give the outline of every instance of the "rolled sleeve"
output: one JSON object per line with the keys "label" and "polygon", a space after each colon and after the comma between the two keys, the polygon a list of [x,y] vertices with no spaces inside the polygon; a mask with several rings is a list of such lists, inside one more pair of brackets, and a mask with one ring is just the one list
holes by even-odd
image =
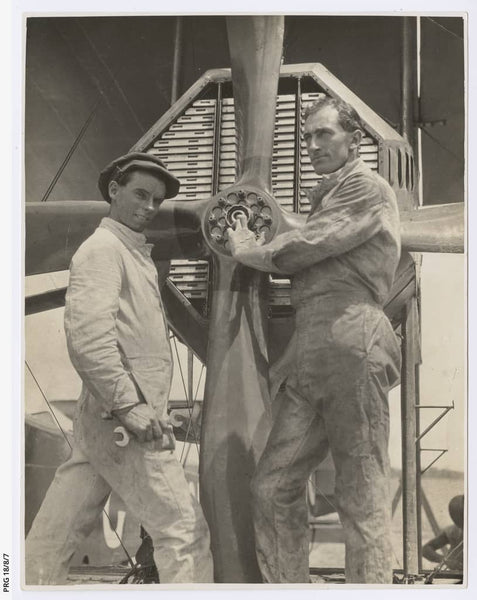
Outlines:
{"label": "rolled sleeve", "polygon": [[112,247],[90,248],[73,259],[70,268],[70,277],[65,306],[65,329],[68,349],[71,361],[86,387],[101,404],[106,416],[111,416],[111,411],[125,408],[136,404],[139,400],[135,386],[122,362],[117,340],[116,323],[122,279],[122,267],[120,254]]}
{"label": "rolled sleeve", "polygon": [[266,246],[240,247],[233,253],[234,258],[239,262],[251,268],[265,272],[275,272],[280,273],[279,269],[276,266],[273,261],[273,249],[269,249],[269,245]]}
{"label": "rolled sleeve", "polygon": [[347,179],[343,184],[333,191],[328,204],[311,215],[302,228],[279,235],[271,243],[264,247],[267,252],[268,261],[275,267],[273,270],[288,274],[294,273],[330,257],[345,253],[365,242],[381,230],[384,201],[382,192],[378,184],[371,178],[358,174]]}

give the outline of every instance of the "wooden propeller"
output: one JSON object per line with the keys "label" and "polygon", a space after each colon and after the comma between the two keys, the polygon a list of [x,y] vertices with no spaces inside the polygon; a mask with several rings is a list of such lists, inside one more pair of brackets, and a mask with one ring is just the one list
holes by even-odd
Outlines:
{"label": "wooden propeller", "polygon": [[232,70],[239,163],[239,177],[236,184],[212,199],[204,216],[204,234],[214,257],[214,272],[201,444],[200,473],[201,502],[210,525],[216,582],[261,582],[260,572],[256,563],[250,497],[250,481],[270,430],[271,420],[268,381],[267,329],[268,279],[266,275],[237,264],[230,256],[227,246],[227,224],[236,212],[246,212],[254,221],[274,226],[273,215],[279,212],[271,196],[271,164],[277,91],[283,36],[283,17],[230,17],[227,21]]}

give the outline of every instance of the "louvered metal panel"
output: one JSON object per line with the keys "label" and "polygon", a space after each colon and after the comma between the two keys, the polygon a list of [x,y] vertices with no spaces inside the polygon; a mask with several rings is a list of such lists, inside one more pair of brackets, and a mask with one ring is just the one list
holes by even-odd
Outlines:
{"label": "louvered metal panel", "polygon": [[272,161],[272,192],[279,203],[285,210],[293,211],[294,193],[295,148],[294,142],[296,123],[296,95],[292,94],[279,95],[277,100],[275,128]]}
{"label": "louvered metal panel", "polygon": [[157,155],[181,181],[181,188],[177,198],[184,199],[206,198],[212,196],[212,181],[214,150],[214,144],[216,109],[216,100],[202,99],[194,102],[155,142],[150,151]]}
{"label": "louvered metal panel", "polygon": [[[209,98],[194,101],[160,136],[149,150],[163,160],[169,168],[181,181],[181,189],[177,199],[207,198],[213,196],[214,160],[215,156],[217,175],[217,192],[235,184],[237,176],[237,154],[238,146],[235,127],[234,98],[223,97],[218,100]],[[297,93],[279,94],[277,100],[272,162],[272,193],[282,207],[291,212],[296,204],[300,213],[308,213],[310,209],[307,193],[318,184],[320,178],[315,173],[309,159],[303,139],[304,112],[306,105],[313,102],[321,92],[302,93],[299,98],[300,122],[297,129]],[[194,261],[174,260],[171,265],[170,280],[189,300],[207,302],[209,267],[207,261]],[[270,280],[269,303],[272,315],[286,314],[289,309],[290,281],[272,276]],[[364,161],[374,170],[378,170],[378,143],[368,135],[363,139],[360,154]],[[218,124],[217,108],[219,108],[220,120]],[[219,148],[214,148],[217,139]]]}
{"label": "louvered metal panel", "polygon": [[[295,191],[295,143],[296,121],[296,105],[297,99],[295,94],[289,94],[279,97],[277,104],[276,125],[274,139],[274,149],[272,161],[272,190],[277,200],[283,208],[289,211],[293,211]],[[279,297],[278,293],[281,288],[277,280],[271,280],[269,291],[269,302],[271,306],[279,304]]]}
{"label": "louvered metal panel", "polygon": [[207,261],[185,260],[173,260],[171,266],[169,276],[170,281],[190,300],[198,299],[205,300],[207,297],[209,273],[209,265]]}
{"label": "louvered metal panel", "polygon": [[291,284],[289,279],[281,279],[274,277],[270,277],[269,294],[269,305],[272,307],[289,305],[289,300],[290,294]]}
{"label": "louvered metal panel", "polygon": [[221,190],[230,186],[235,182],[237,170],[237,141],[235,127],[235,118],[233,102],[233,98],[223,98],[221,102],[220,144],[219,157],[219,166],[218,189]]}
{"label": "louvered metal panel", "polygon": [[[212,196],[212,185],[214,158],[214,144],[216,113],[216,100],[197,100],[169,128],[154,144],[150,151],[157,155],[181,181],[181,187],[177,199],[189,199],[206,198]],[[172,260],[171,265],[169,279],[189,301],[199,300],[203,302],[207,300],[209,271],[208,261]]]}

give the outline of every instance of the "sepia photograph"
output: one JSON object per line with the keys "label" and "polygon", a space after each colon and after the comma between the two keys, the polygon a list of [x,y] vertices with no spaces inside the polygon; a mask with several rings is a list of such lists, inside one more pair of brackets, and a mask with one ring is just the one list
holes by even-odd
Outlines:
{"label": "sepia photograph", "polygon": [[21,214],[23,233],[21,252],[23,333],[17,458],[21,498],[13,528],[22,552],[16,559],[22,593],[51,592],[53,598],[70,591],[255,590],[350,590],[364,587],[467,590],[469,582],[468,377],[468,154],[468,13],[449,7],[447,12],[297,12],[290,11],[173,13],[150,10],[131,12],[26,12],[22,13]]}

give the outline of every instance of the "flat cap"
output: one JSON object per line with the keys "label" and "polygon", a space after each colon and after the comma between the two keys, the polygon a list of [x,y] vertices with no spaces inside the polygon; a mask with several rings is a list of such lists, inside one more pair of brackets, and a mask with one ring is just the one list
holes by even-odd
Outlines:
{"label": "flat cap", "polygon": [[110,181],[117,180],[120,175],[132,169],[141,170],[147,170],[157,174],[166,186],[166,193],[165,198],[171,198],[177,195],[180,187],[180,182],[173,174],[169,172],[162,161],[152,154],[140,152],[132,152],[116,159],[106,166],[100,174],[98,182],[98,186],[103,197],[109,204],[111,201],[109,195],[108,189]]}

